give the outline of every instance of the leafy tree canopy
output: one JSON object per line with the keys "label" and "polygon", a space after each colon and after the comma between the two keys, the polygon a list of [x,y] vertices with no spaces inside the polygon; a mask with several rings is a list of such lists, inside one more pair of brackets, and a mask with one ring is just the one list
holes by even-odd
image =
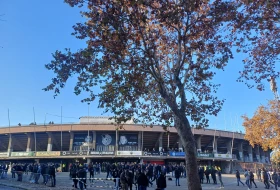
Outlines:
{"label": "leafy tree canopy", "polygon": [[[76,23],[73,34],[79,39],[86,40],[87,47],[76,52],[71,52],[69,48],[64,51],[56,51],[53,55],[53,60],[45,67],[55,72],[56,76],[45,90],[54,90],[55,95],[60,94],[60,89],[64,87],[69,77],[78,74],[78,81],[74,90],[77,95],[86,90],[91,96],[82,101],[93,101],[97,96],[100,102],[99,107],[104,108],[106,112],[111,112],[118,116],[119,123],[137,115],[136,121],[152,124],[161,124],[166,127],[172,123],[174,115],[189,116],[199,126],[208,126],[206,114],[215,115],[220,111],[223,101],[214,96],[219,85],[211,82],[216,71],[225,67],[229,59],[232,58],[231,43],[224,33],[230,26],[228,22],[234,19],[236,7],[234,3],[220,0],[208,1],[197,0],[193,1],[179,1],[171,0],[167,1],[155,0],[94,0],[90,1],[80,0],[65,0],[70,6],[80,6],[87,5],[87,11],[81,13],[88,20],[84,23]],[[101,86],[102,92],[98,94],[92,90],[92,86]]]}
{"label": "leafy tree canopy", "polygon": [[235,24],[233,32],[234,36],[233,40],[238,48],[237,52],[242,52],[248,54],[247,58],[243,60],[244,68],[240,73],[240,77],[237,81],[245,81],[250,88],[256,85],[259,90],[264,90],[264,82],[269,81],[271,77],[274,79],[279,77],[279,65],[278,65],[280,58],[280,0],[259,0],[255,1],[251,0],[235,0],[239,5],[238,13],[235,20],[233,21]]}
{"label": "leafy tree canopy", "polygon": [[269,102],[267,106],[260,106],[252,118],[246,117],[248,116],[243,116],[244,121],[243,124],[245,128],[246,133],[245,134],[245,139],[249,141],[252,146],[257,145],[261,145],[264,150],[271,149],[278,149],[280,144],[280,111],[279,113],[280,104],[278,100],[273,100]]}

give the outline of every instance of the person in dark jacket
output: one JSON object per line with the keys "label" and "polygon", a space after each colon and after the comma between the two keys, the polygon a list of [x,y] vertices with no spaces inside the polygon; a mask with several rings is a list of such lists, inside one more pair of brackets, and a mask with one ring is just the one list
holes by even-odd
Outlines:
{"label": "person in dark jacket", "polygon": [[111,175],[111,166],[108,162],[106,166],[106,171],[107,173],[106,178],[109,178]]}
{"label": "person in dark jacket", "polygon": [[167,188],[166,182],[166,178],[162,173],[157,180],[157,186],[158,190],[165,190],[166,186]]}
{"label": "person in dark jacket", "polygon": [[216,175],[216,169],[213,167],[212,166],[211,172],[211,176],[214,184],[217,184]]}
{"label": "person in dark jacket", "polygon": [[49,168],[49,173],[52,185],[50,186],[55,187],[56,185],[56,169],[53,163]]}
{"label": "person in dark jacket", "polygon": [[245,185],[240,179],[240,174],[239,170],[236,170],[237,186],[239,186],[239,182],[244,185],[242,186],[246,186]]}
{"label": "person in dark jacket", "polygon": [[272,182],[273,181],[275,186],[275,190],[278,190],[278,176],[276,172],[276,170],[274,170],[274,171],[271,178],[272,178]]}
{"label": "person in dark jacket", "polygon": [[175,174],[175,182],[176,186],[180,186],[180,181],[179,180],[181,176],[181,172],[178,167],[176,167],[174,172]]}
{"label": "person in dark jacket", "polygon": [[138,190],[147,190],[147,187],[149,183],[149,181],[147,177],[144,172],[145,171],[142,171],[139,176],[137,180],[138,188]]}
{"label": "person in dark jacket", "polygon": [[134,181],[133,180],[134,176],[132,172],[133,171],[127,170],[125,174],[125,178],[126,177],[129,190],[132,190],[132,186]]}
{"label": "person in dark jacket", "polygon": [[79,180],[79,186],[81,190],[83,190],[85,185],[85,189],[86,187],[86,170],[81,166],[79,169],[77,176],[78,176]]}
{"label": "person in dark jacket", "polygon": [[249,169],[250,183],[251,188],[252,186],[252,182],[255,186],[256,189],[257,187],[257,186],[255,182],[254,181],[254,175],[252,171],[250,170]]}
{"label": "person in dark jacket", "polygon": [[206,183],[211,183],[210,180],[209,176],[210,174],[210,168],[207,167],[205,171],[206,181],[207,179]]}
{"label": "person in dark jacket", "polygon": [[269,181],[269,177],[266,170],[265,169],[264,167],[262,171],[263,181],[266,189],[269,189],[270,187]]}
{"label": "person in dark jacket", "polygon": [[94,169],[92,164],[89,164],[88,169],[90,176],[89,175],[90,179],[91,183],[93,180],[92,178],[94,178]]}
{"label": "person in dark jacket", "polygon": [[203,167],[199,167],[199,171],[198,172],[200,180],[200,183],[203,184],[204,176],[204,171]]}
{"label": "person in dark jacket", "polygon": [[76,166],[72,166],[72,168],[70,170],[70,174],[73,181],[73,183],[72,187],[77,188],[79,187],[77,187],[78,181],[77,176],[78,178],[77,173],[77,167]]}

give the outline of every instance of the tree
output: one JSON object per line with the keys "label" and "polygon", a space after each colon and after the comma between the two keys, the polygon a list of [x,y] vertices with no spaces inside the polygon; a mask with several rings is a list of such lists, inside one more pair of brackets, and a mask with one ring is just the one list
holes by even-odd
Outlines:
{"label": "tree", "polygon": [[236,0],[240,7],[237,17],[238,18],[233,20],[235,29],[233,31],[234,36],[233,40],[238,48],[236,51],[246,53],[248,56],[243,60],[244,68],[240,73],[241,74],[238,81],[245,81],[250,88],[256,84],[259,90],[264,90],[264,81],[270,81],[270,78],[275,79],[279,77],[280,73],[276,67],[279,62],[280,58],[280,0],[260,0],[256,1],[246,0]]}
{"label": "tree", "polygon": [[[193,126],[204,127],[208,126],[206,115],[216,115],[220,110],[224,100],[219,100],[215,95],[219,85],[211,82],[217,70],[223,70],[230,58],[232,58],[231,43],[224,32],[230,27],[230,21],[235,15],[236,7],[234,3],[220,0],[207,1],[203,0],[190,0],[186,1],[164,0],[94,0],[90,1],[82,0],[65,0],[69,5],[82,7],[86,4],[88,9],[81,14],[88,20],[84,23],[75,24],[73,34],[79,39],[86,41],[87,47],[74,53],[67,49],[63,51],[56,51],[53,55],[53,60],[45,66],[57,75],[44,90],[52,90],[57,96],[70,77],[77,76],[78,81],[73,91],[78,95],[83,91],[89,92],[89,97],[82,100],[86,102],[93,101],[98,98],[100,107],[115,115],[114,119],[119,123],[134,118],[135,122],[144,123],[148,125],[161,125],[165,128],[172,125],[177,129],[179,135],[186,153],[187,186],[189,190],[200,190],[201,186],[197,175],[196,146],[193,134],[192,135],[190,120],[193,122]],[[101,93],[95,93],[93,86],[100,86]]]}
{"label": "tree", "polygon": [[243,116],[244,121],[243,124],[245,128],[246,133],[245,134],[245,139],[249,141],[249,142],[252,146],[256,145],[260,145],[264,150],[271,149],[278,149],[280,144],[280,109],[279,111],[280,105],[279,100],[273,100],[269,101],[268,106],[260,106],[257,110],[252,118],[248,118],[247,116]]}

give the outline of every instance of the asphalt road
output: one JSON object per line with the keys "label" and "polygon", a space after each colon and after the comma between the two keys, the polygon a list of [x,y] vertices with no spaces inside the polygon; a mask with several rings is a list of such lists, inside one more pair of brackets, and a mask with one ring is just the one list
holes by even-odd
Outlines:
{"label": "asphalt road", "polygon": [[9,187],[0,185],[0,190],[20,190],[17,188]]}

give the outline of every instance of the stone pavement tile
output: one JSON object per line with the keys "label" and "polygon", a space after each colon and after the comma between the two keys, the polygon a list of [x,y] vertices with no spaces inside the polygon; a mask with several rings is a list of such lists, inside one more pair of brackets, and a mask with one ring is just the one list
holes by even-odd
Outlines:
{"label": "stone pavement tile", "polygon": [[[22,182],[16,181],[16,179],[12,179],[10,174],[8,175],[8,179],[0,179],[0,184],[11,185],[15,187],[19,187],[26,190],[38,190],[36,189],[45,190],[66,190],[73,189],[72,186],[72,180],[69,179],[69,173],[63,172],[65,173],[57,173],[56,178],[57,183],[56,187],[50,187],[50,183],[46,185],[42,184],[42,177],[40,177],[39,184],[33,184],[29,183],[28,178],[29,180],[30,175],[26,175],[24,174]],[[224,174],[223,177],[224,189],[227,190],[244,190],[248,188],[241,186],[237,186],[236,179],[234,174]],[[172,181],[167,180],[167,186],[166,190],[185,190],[187,189],[186,184],[186,179],[181,177],[180,181],[180,185],[182,186],[175,186],[175,180],[174,177]],[[220,185],[219,184],[215,185],[213,183],[209,184],[202,184],[203,190],[211,190],[220,189]],[[88,186],[87,190],[107,190],[110,188],[95,188]],[[259,188],[257,189],[264,189],[264,187],[263,183],[262,183],[257,180],[255,180],[257,185]],[[94,185],[100,186],[104,186],[104,183],[101,181],[97,181]],[[95,177],[100,178],[104,178],[106,174],[102,173],[100,175],[96,175]],[[156,186],[154,182],[153,187],[149,187],[148,190],[155,190]],[[107,181],[105,182],[109,184],[112,185],[115,184],[111,181]],[[241,179],[243,183],[246,180],[242,179]]]}

